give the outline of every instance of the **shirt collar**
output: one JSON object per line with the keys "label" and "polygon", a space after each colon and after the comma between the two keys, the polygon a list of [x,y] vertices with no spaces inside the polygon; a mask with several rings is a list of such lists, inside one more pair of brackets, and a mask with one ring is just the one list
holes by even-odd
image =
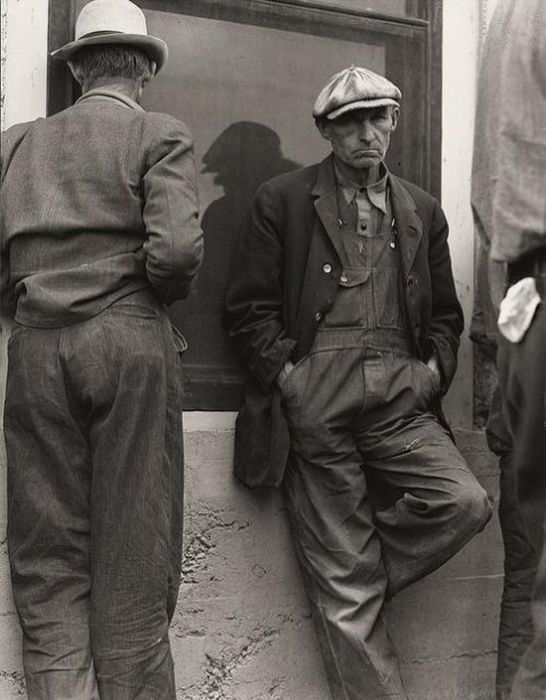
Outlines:
{"label": "shirt collar", "polygon": [[118,102],[129,108],[130,108],[136,111],[144,112],[145,111],[137,102],[117,91],[104,88],[96,88],[87,92],[76,101],[77,104],[88,99],[100,99],[114,102]]}
{"label": "shirt collar", "polygon": [[361,186],[348,178],[345,174],[341,172],[336,163],[334,161],[334,166],[336,177],[346,199],[350,203],[359,196],[366,195],[371,203],[385,214],[387,213],[387,184],[389,172],[384,163],[381,163],[379,169],[379,180],[367,186]]}

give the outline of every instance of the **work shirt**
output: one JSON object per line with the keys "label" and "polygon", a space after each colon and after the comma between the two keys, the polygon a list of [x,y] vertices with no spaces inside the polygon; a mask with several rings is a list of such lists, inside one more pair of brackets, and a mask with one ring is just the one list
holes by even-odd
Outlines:
{"label": "work shirt", "polygon": [[334,164],[335,174],[339,188],[340,188],[346,203],[351,206],[353,202],[356,204],[358,219],[358,228],[363,232],[373,227],[377,227],[379,223],[381,215],[387,214],[387,189],[388,171],[382,163],[380,171],[380,179],[374,183],[366,186],[362,186],[349,180],[345,174]]}
{"label": "work shirt", "polygon": [[197,221],[198,210],[192,140],[186,126],[172,116],[145,112],[138,104],[119,93],[98,88],[87,93],[71,107],[50,117],[10,128],[2,136],[2,160],[0,200],[2,223],[2,294],[9,297],[19,324],[41,327],[59,327],[91,318],[120,298],[151,286],[161,300],[168,303],[186,296],[202,259],[203,237]]}

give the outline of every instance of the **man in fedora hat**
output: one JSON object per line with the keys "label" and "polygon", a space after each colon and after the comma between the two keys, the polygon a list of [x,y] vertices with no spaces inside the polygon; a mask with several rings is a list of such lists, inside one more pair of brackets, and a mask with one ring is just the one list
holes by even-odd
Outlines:
{"label": "man in fedora hat", "polygon": [[313,110],[316,125],[333,150],[323,162],[273,179],[259,189],[236,251],[226,299],[226,323],[249,371],[245,400],[236,426],[235,474],[251,487],[283,484],[295,543],[315,621],[332,696],[338,700],[407,699],[386,626],[383,602],[445,562],[485,525],[491,514],[488,499],[454,444],[439,405],[455,372],[462,315],[455,291],[447,242],[448,226],[438,203],[420,188],[389,173],[383,160],[399,118],[401,91],[388,80],[368,70],[354,66],[333,76],[318,96]]}
{"label": "man in fedora hat", "polygon": [[168,49],[161,39],[148,35],[143,12],[128,0],[92,0],[77,18],[74,41],[52,53],[67,62],[83,93],[73,106],[47,118],[14,126],[3,135],[0,203],[2,218],[2,291],[5,313],[12,312],[16,325],[10,339],[5,418],[9,488],[8,541],[14,598],[23,630],[23,659],[29,699],[176,699],[168,630],[179,586],[182,533],[183,458],[180,359],[185,340],[169,323],[164,306],[186,297],[202,258],[202,233],[199,227],[192,142],[186,126],[169,115],[145,112],[138,103],[144,86],[165,64]]}

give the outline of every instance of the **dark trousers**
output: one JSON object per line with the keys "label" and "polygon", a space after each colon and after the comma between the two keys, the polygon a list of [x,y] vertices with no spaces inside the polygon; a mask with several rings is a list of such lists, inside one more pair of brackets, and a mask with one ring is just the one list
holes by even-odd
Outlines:
{"label": "dark trousers", "polygon": [[337,700],[407,699],[387,629],[384,611],[384,600],[441,565],[482,529],[492,513],[488,499],[446,431],[430,411],[431,400],[438,388],[434,374],[427,366],[404,349],[396,347],[396,333],[390,332],[390,346],[373,347],[362,330],[331,330],[318,333],[312,353],[298,363],[281,388],[291,431],[292,452],[284,486],[296,547],[313,613],[332,695]]}
{"label": "dark trousers", "polygon": [[162,306],[127,298],[88,321],[58,329],[17,328],[10,339],[5,421],[8,466],[8,544],[14,598],[23,631],[23,658],[28,696],[31,700],[174,700],[176,696],[168,630],[178,591],[182,544],[183,470],[180,360],[172,330]]}
{"label": "dark trousers", "polygon": [[500,613],[497,655],[496,690],[497,700],[508,700],[511,691],[513,680],[522,656],[533,637],[533,628],[531,612],[531,602],[537,571],[539,550],[532,543],[521,509],[517,493],[517,482],[514,461],[512,440],[504,421],[498,386],[493,395],[486,432],[490,449],[499,456],[500,481],[499,486],[500,494],[498,512],[504,547],[504,580]]}
{"label": "dark trousers", "polygon": [[515,677],[510,700],[542,700],[546,695],[546,551],[544,545],[544,529],[546,522],[546,404],[546,309],[544,303],[544,274],[541,287],[543,301],[538,308],[532,323],[523,340],[516,345],[501,338],[499,346],[498,360],[499,382],[504,419],[510,433],[514,449],[513,455],[518,497],[527,528],[529,539],[539,554],[539,562],[531,607],[534,631],[532,640],[525,650]]}
{"label": "dark trousers", "polygon": [[499,622],[499,627],[496,684],[497,700],[509,700],[513,679],[522,655],[532,639],[533,629],[530,605],[537,572],[538,558],[538,551],[531,543],[522,515],[516,492],[516,481],[512,454],[502,455],[499,461],[500,473],[500,496],[498,509],[504,548],[504,581]]}

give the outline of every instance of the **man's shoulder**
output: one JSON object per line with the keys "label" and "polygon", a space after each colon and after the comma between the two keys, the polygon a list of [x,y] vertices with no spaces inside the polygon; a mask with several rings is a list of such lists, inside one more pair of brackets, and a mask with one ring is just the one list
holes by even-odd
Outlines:
{"label": "man's shoulder", "polygon": [[436,199],[428,192],[412,182],[400,177],[391,174],[391,179],[396,182],[409,193],[414,200],[416,204],[420,204],[432,206],[436,203]]}
{"label": "man's shoulder", "polygon": [[292,170],[278,175],[268,180],[262,184],[258,191],[267,191],[273,194],[293,194],[300,195],[312,191],[317,179],[318,169],[320,164],[315,164]]}
{"label": "man's shoulder", "polygon": [[435,197],[420,187],[409,181],[391,174],[391,193],[403,203],[415,209],[418,216],[425,222],[431,222],[434,220],[445,221],[445,216],[439,203]]}
{"label": "man's shoulder", "polygon": [[5,153],[4,149],[7,149],[20,142],[34,123],[34,121],[28,121],[30,122],[19,123],[12,126],[1,132],[2,153]]}
{"label": "man's shoulder", "polygon": [[[4,179],[4,175],[13,155],[34,123],[34,121],[16,124],[1,132],[0,147],[1,178]],[[38,120],[43,122],[43,119]]]}
{"label": "man's shoulder", "polygon": [[192,140],[191,131],[188,125],[175,116],[166,113],[149,111],[145,111],[139,113],[144,121],[148,122],[152,128],[157,130],[157,133],[163,136],[174,135],[187,139]]}

